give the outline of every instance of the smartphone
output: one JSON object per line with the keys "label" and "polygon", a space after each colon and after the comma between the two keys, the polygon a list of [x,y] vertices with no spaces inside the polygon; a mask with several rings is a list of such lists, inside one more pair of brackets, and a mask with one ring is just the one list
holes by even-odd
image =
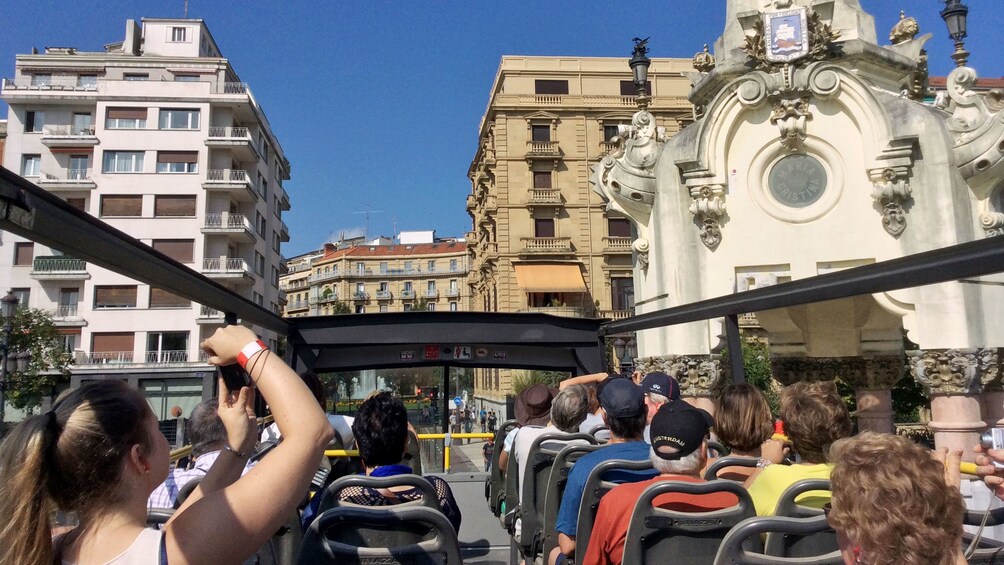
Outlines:
{"label": "smartphone", "polygon": [[217,368],[219,374],[223,379],[226,386],[229,391],[238,391],[243,387],[251,385],[251,379],[249,374],[236,363],[219,366]]}

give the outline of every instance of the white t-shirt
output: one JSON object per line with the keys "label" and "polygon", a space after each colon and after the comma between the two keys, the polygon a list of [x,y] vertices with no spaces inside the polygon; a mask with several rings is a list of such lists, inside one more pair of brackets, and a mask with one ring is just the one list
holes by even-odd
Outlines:
{"label": "white t-shirt", "polygon": [[[343,448],[350,449],[355,446],[354,436],[351,427],[354,421],[354,417],[326,414],[329,423],[342,440]],[[278,441],[281,437],[277,424],[273,423],[266,428],[262,433],[260,439],[261,442],[270,441]]]}
{"label": "white t-shirt", "polygon": [[[519,490],[520,500],[522,495],[524,482],[525,470],[531,447],[536,439],[545,434],[559,434],[564,433],[555,427],[550,425],[545,427],[539,426],[524,426],[517,429],[518,433],[514,434],[513,445],[511,456],[515,456],[518,466]],[[566,444],[587,443],[583,440],[574,440],[570,442],[556,440],[553,442],[545,440],[544,445],[557,444],[562,445]]]}

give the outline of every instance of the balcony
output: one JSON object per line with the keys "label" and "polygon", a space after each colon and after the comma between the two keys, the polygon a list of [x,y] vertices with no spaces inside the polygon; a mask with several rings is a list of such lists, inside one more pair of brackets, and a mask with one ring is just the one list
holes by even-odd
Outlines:
{"label": "balcony", "polygon": [[601,144],[601,155],[604,156],[608,155],[614,152],[617,147],[617,143],[610,141],[602,141]]}
{"label": "balcony", "polygon": [[476,233],[472,231],[465,234],[465,241],[466,245],[471,246],[476,245],[478,240]]}
{"label": "balcony", "polygon": [[308,277],[307,281],[310,283],[319,283],[339,278],[341,277],[341,272],[337,269],[325,272],[318,272],[313,274]]}
{"label": "balcony", "polygon": [[427,299],[438,299],[439,295],[439,291],[435,289],[428,289],[423,293],[423,297]]}
{"label": "balcony", "polygon": [[256,241],[254,229],[248,218],[241,214],[235,214],[227,212],[213,213],[207,214],[200,232],[209,235],[226,235],[236,241],[247,243],[252,243]]}
{"label": "balcony", "polygon": [[96,188],[96,182],[91,178],[91,174],[89,170],[85,168],[79,168],[75,169],[67,169],[65,177],[59,177],[46,173],[41,174],[38,181],[39,186],[51,192],[62,191],[73,191],[92,190]]}
{"label": "balcony", "polygon": [[86,270],[86,262],[75,258],[63,256],[41,256],[34,258],[30,275],[34,280],[85,280],[90,278],[90,274]]}
{"label": "balcony", "polygon": [[201,306],[198,314],[196,318],[196,323],[201,324],[217,324],[222,325],[224,322],[224,313],[211,307]]}
{"label": "balcony", "polygon": [[447,298],[452,298],[459,297],[460,293],[460,292],[459,288],[449,288],[443,292]]}
{"label": "balcony", "polygon": [[56,98],[61,99],[71,95],[75,101],[81,98],[95,100],[102,87],[100,82],[82,82],[75,76],[49,76],[44,78],[40,77],[24,76],[20,77],[3,79],[3,94],[4,98],[27,99],[33,99],[37,97]]}
{"label": "balcony", "polygon": [[557,141],[529,141],[526,156],[526,160],[546,159],[551,160],[560,158],[561,156]]}
{"label": "balcony", "polygon": [[390,290],[378,290],[376,293],[376,298],[379,300],[392,300],[393,296]]}
{"label": "balcony", "polygon": [[[633,110],[637,108],[636,96],[604,95],[552,95],[518,94],[500,94],[496,96],[495,103],[500,106],[517,106],[526,108],[531,107],[537,108],[542,107],[595,110],[599,108],[622,109]],[[669,96],[654,96],[650,103],[650,108],[659,109],[675,109],[688,110],[693,108],[686,99]]]}
{"label": "balcony", "polygon": [[290,236],[289,229],[285,222],[280,221],[280,231],[279,233],[281,242],[290,242]]}
{"label": "balcony", "polygon": [[96,352],[88,354],[84,354],[82,358],[77,360],[76,365],[97,365],[120,364],[134,364],[133,358],[134,356],[132,351],[120,351],[118,352]]}
{"label": "balcony", "polygon": [[400,296],[401,300],[414,300],[416,296],[415,290],[407,289],[401,291]]}
{"label": "balcony", "polygon": [[466,198],[466,210],[472,210],[476,207],[477,201],[476,197],[472,194],[468,194]]}
{"label": "balcony", "polygon": [[590,312],[585,308],[562,306],[554,307],[531,307],[518,310],[519,313],[538,313],[558,316],[578,318],[584,318],[589,317]]}
{"label": "balcony", "polygon": [[600,317],[605,319],[616,320],[624,319],[634,315],[634,310],[600,310]]}
{"label": "balcony", "polygon": [[156,350],[145,352],[144,362],[148,364],[181,364],[188,363],[189,359],[189,355],[187,350]]}
{"label": "balcony", "polygon": [[53,323],[58,327],[82,327],[88,324],[78,313],[78,305],[73,305],[61,305],[53,312],[52,317]]}
{"label": "balcony", "polygon": [[340,299],[336,292],[329,292],[328,294],[320,296],[316,300],[318,303],[323,304],[327,303],[336,302]]}
{"label": "balcony", "polygon": [[42,144],[48,147],[75,147],[94,146],[98,144],[98,139],[95,134],[95,129],[93,125],[89,126],[77,126],[63,125],[61,126],[52,126],[44,127],[41,137]]}
{"label": "balcony", "polygon": [[288,194],[280,184],[276,188],[280,210],[284,211],[288,211],[291,209],[291,205],[290,200]]}
{"label": "balcony", "polygon": [[300,310],[305,310],[309,308],[310,304],[309,300],[298,300],[294,301],[289,301],[286,305],[286,311],[288,312]]}
{"label": "balcony", "polygon": [[562,204],[562,199],[560,190],[554,189],[533,188],[528,190],[527,201],[527,205],[558,205]]}
{"label": "balcony", "polygon": [[604,244],[603,254],[631,254],[632,250],[632,243],[633,239],[630,237],[611,236],[603,238]]}
{"label": "balcony", "polygon": [[219,279],[242,282],[253,282],[253,278],[247,262],[242,258],[221,257],[217,258],[207,258],[203,260],[202,273],[208,277],[215,279]]}
{"label": "balcony", "polygon": [[352,294],[352,301],[368,301],[369,297],[368,293],[364,291],[354,291]]}
{"label": "balcony", "polygon": [[755,313],[746,313],[738,315],[738,323],[739,327],[744,328],[761,328],[758,319]]}
{"label": "balcony", "polygon": [[261,157],[249,129],[245,127],[214,127],[209,127],[209,134],[205,142],[206,147],[228,149],[239,161],[258,161]]}
{"label": "balcony", "polygon": [[572,253],[571,237],[526,237],[520,238],[523,248],[523,254],[567,254]]}
{"label": "balcony", "polygon": [[241,202],[256,202],[259,196],[255,185],[248,171],[235,169],[209,169],[207,173],[206,180],[201,184],[206,191],[224,192],[234,199]]}
{"label": "balcony", "polygon": [[169,365],[189,365],[195,363],[208,364],[208,356],[201,350],[194,360],[186,350],[158,350],[145,352],[139,360],[135,359],[135,354],[131,351],[77,353],[76,366],[89,365],[156,365],[160,366]]}

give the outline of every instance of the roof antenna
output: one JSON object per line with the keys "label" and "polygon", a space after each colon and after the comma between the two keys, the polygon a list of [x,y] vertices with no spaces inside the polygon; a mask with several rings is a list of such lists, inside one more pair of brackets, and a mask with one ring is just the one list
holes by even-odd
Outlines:
{"label": "roof antenna", "polygon": [[188,17],[188,0],[184,0],[184,18],[187,19]]}
{"label": "roof antenna", "polygon": [[369,204],[365,204],[367,210],[363,211],[357,211],[352,214],[365,214],[365,222],[366,220],[364,235],[364,239],[368,239],[369,226],[370,218],[370,214],[382,213],[385,211],[379,210],[372,210],[372,208]]}

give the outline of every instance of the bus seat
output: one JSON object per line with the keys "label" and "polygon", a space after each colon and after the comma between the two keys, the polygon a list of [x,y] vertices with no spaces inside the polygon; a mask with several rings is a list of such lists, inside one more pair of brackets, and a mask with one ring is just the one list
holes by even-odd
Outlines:
{"label": "bus seat", "polygon": [[703,478],[708,481],[717,479],[732,480],[736,482],[743,482],[745,479],[737,481],[727,475],[720,478],[718,475],[721,470],[728,467],[744,467],[755,468],[758,462],[757,458],[750,457],[730,456],[724,456],[715,461],[706,471]]}
{"label": "bus seat", "polygon": [[498,465],[499,457],[502,452],[505,437],[513,428],[517,427],[517,421],[513,419],[503,422],[497,431],[492,453],[486,495],[492,512],[497,518],[501,513],[502,503],[504,499],[505,483],[504,477],[500,466]]}
{"label": "bus seat", "polygon": [[[809,536],[780,532],[768,534],[765,541],[765,554],[778,557],[793,557],[822,555],[838,549],[836,534],[832,529],[815,532]],[[807,506],[795,501],[798,496],[811,491],[825,491],[828,496],[830,489],[830,482],[826,479],[808,479],[795,482],[782,493],[774,514],[780,517],[807,518],[824,515],[822,509]]]}
{"label": "bus seat", "polygon": [[375,477],[360,475],[352,475],[339,478],[328,486],[323,493],[318,509],[318,514],[337,507],[355,507],[368,508],[367,506],[359,505],[340,500],[339,495],[345,488],[360,487],[367,487],[375,489],[387,489],[393,487],[404,486],[420,489],[422,497],[413,501],[403,501],[392,506],[397,507],[424,506],[440,512],[438,499],[435,488],[430,481],[421,476],[413,474],[402,474],[388,477]]}
{"label": "bus seat", "polygon": [[547,557],[557,544],[557,535],[555,528],[558,512],[570,469],[575,462],[582,456],[602,447],[602,445],[578,444],[572,444],[564,447],[556,456],[547,480],[542,527],[544,535],[543,542],[544,546],[543,555]]}
{"label": "bus seat", "polygon": [[804,565],[840,565],[844,562],[838,550],[819,555],[798,557],[784,557],[763,554],[757,551],[762,535],[774,536],[786,534],[803,537],[831,530],[825,516],[820,516],[798,518],[774,516],[753,517],[742,521],[730,530],[726,535],[720,546],[714,561],[714,565],[782,565],[786,563]]}
{"label": "bus seat", "polygon": [[658,474],[654,469],[650,460],[647,458],[643,460],[632,460],[614,459],[603,461],[591,470],[584,486],[581,501],[579,506],[575,539],[576,555],[584,555],[589,542],[600,500],[606,493],[619,484],[626,482],[633,482],[651,479]]}

